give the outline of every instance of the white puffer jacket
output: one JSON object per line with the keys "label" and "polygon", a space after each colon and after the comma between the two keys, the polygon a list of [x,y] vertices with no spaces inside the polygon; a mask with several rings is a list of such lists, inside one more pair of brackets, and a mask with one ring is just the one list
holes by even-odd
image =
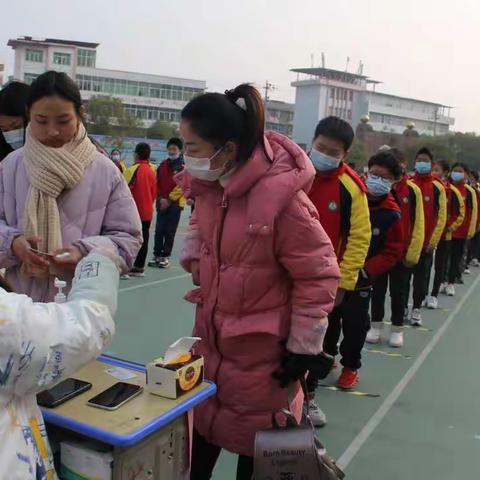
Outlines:
{"label": "white puffer jacket", "polygon": [[93,359],[110,343],[114,330],[113,317],[116,311],[119,273],[115,263],[102,253],[92,252],[77,265],[73,287],[65,304],[46,303],[34,303],[28,296],[0,291],[0,479],[17,480],[50,480],[56,478],[42,415],[36,403],[36,394],[70,375],[84,364]]}

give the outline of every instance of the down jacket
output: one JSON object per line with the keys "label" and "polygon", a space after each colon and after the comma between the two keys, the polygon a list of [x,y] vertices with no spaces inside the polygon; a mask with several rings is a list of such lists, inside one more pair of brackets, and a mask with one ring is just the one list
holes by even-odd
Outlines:
{"label": "down jacket", "polygon": [[[314,168],[305,153],[289,139],[277,133],[267,132],[264,147],[258,146],[249,160],[230,177],[224,188],[217,182],[191,180],[192,193],[196,201],[196,207],[182,250],[181,263],[188,272],[194,260],[200,260],[200,288],[188,294],[187,299],[197,303],[194,335],[202,338],[195,351],[205,356],[207,378],[218,385],[217,395],[197,408],[195,416],[195,429],[210,442],[240,455],[253,455],[255,431],[271,427],[271,411],[288,406],[288,393],[270,376],[279,366],[286,349],[294,353],[321,353],[328,315],[332,308],[339,279],[339,270],[331,242],[319,222],[317,211],[306,195],[314,177]],[[291,390],[293,412],[299,417],[303,397],[297,384]]]}
{"label": "down jacket", "polygon": [[[86,255],[94,248],[115,248],[123,261],[122,270],[129,270],[133,264],[142,242],[141,224],[135,203],[129,189],[120,172],[110,159],[98,153],[78,184],[71,189],[63,192],[57,199],[60,215],[63,242],[64,246],[75,245]],[[20,263],[12,253],[11,246],[13,239],[22,233],[25,204],[28,191],[30,185],[23,162],[23,147],[10,154],[0,165],[0,268],[7,268],[6,277],[15,292],[27,294],[35,301],[52,301],[56,291],[52,281],[48,282],[43,279],[30,278],[20,272]],[[72,274],[65,274],[64,279],[70,282]]]}

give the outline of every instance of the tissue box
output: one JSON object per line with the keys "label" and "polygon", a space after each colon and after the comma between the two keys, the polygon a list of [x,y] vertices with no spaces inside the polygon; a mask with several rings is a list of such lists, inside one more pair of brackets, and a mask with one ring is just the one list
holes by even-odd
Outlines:
{"label": "tissue box", "polygon": [[176,399],[202,383],[204,378],[204,360],[202,356],[192,355],[189,361],[182,363],[167,365],[163,365],[163,358],[158,359],[151,363],[147,364],[146,374],[147,390],[151,393],[160,396],[172,399]]}
{"label": "tissue box", "polygon": [[61,464],[60,468],[61,478],[68,480],[77,480],[81,479],[88,480],[112,480],[112,474],[113,455],[111,451],[105,451],[92,443],[86,442],[66,442],[61,442],[60,448],[61,450]]}

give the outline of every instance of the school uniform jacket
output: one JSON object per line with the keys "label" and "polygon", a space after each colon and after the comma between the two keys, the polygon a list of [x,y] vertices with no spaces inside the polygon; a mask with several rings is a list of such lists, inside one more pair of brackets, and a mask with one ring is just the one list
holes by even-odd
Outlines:
{"label": "school uniform jacket", "polygon": [[428,248],[435,249],[440,239],[445,227],[447,218],[446,199],[446,194],[445,189],[441,182],[434,178],[432,174],[422,175],[415,173],[412,181],[421,189],[423,200],[425,224],[424,249]]}
{"label": "school uniform jacket", "polygon": [[447,223],[443,234],[441,238],[449,242],[452,238],[452,233],[462,225],[465,217],[465,203],[462,195],[456,187],[447,181],[442,181],[446,191],[447,205]]}
{"label": "school uniform jacket", "polygon": [[471,239],[476,233],[478,209],[476,192],[473,188],[464,182],[459,182],[454,185],[461,195],[465,204],[465,216],[461,225],[451,234],[454,239]]}
{"label": "school uniform jacket", "polygon": [[371,233],[368,205],[365,186],[356,173],[347,165],[343,161],[337,169],[327,172],[317,173],[312,187],[309,193],[310,199],[318,210],[321,223],[332,243],[339,263],[341,277],[339,287],[348,290],[355,290],[360,269],[363,267],[370,243]]}
{"label": "school uniform jacket", "polygon": [[418,263],[423,246],[425,231],[425,224],[422,195],[421,190],[405,175],[394,187],[394,194],[400,207],[404,238],[403,260],[410,265],[414,265]]}
{"label": "school uniform jacket", "polygon": [[403,224],[401,218],[401,210],[393,195],[390,193],[381,199],[371,198],[368,200],[372,233],[370,245],[364,269],[367,274],[370,281],[374,281],[377,278],[390,270],[398,261],[402,259],[404,252],[404,241]]}

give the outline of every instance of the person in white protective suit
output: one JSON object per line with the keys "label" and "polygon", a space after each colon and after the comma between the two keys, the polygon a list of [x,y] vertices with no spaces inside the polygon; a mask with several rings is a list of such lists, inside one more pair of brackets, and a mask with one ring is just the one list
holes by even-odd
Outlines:
{"label": "person in white protective suit", "polygon": [[0,480],[49,480],[57,478],[42,416],[36,402],[36,394],[70,375],[83,365],[96,357],[110,343],[114,330],[113,316],[116,312],[119,274],[113,255],[93,251],[77,265],[72,289],[65,303],[35,303],[27,296],[8,292],[8,285],[0,289]]}

